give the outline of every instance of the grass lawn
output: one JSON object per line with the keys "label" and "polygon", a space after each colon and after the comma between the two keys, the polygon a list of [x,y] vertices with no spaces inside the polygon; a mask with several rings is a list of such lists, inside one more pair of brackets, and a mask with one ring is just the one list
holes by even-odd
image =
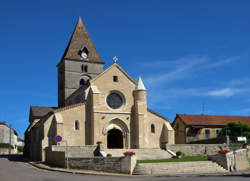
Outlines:
{"label": "grass lawn", "polygon": [[196,161],[208,161],[208,160],[207,156],[185,156],[181,158],[172,158],[168,159],[154,160],[137,160],[138,165],[140,163],[154,163],[169,162],[181,162]]}

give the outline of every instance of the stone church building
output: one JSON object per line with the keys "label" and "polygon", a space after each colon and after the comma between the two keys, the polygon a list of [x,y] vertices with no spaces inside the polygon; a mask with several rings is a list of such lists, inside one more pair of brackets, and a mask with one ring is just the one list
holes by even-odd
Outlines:
{"label": "stone church building", "polygon": [[147,108],[147,91],[140,76],[136,81],[131,77],[117,64],[115,58],[113,64],[105,70],[103,70],[104,63],[101,59],[80,17],[61,60],[57,66],[58,72],[58,107],[47,107],[31,106],[30,111],[29,120],[30,124],[25,133],[25,144],[24,155],[34,160],[45,160],[45,148],[56,144],[55,138],[58,134],[71,146],[95,145],[98,141],[102,142],[105,149],[116,149],[120,148],[127,149],[160,148],[162,141],[174,144],[174,131],[170,124],[168,119]]}

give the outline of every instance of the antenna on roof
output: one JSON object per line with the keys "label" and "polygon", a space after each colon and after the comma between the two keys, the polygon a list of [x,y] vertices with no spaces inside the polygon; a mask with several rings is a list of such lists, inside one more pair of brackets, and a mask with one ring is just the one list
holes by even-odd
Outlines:
{"label": "antenna on roof", "polygon": [[205,113],[205,103],[202,103],[202,109],[201,114],[204,115]]}

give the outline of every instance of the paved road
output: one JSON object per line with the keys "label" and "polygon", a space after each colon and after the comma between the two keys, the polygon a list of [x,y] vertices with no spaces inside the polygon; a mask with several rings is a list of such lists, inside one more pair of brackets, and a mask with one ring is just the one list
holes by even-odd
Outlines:
{"label": "paved road", "polygon": [[188,177],[184,176],[178,177],[171,177],[161,176],[157,177],[147,176],[110,176],[90,175],[74,174],[58,172],[54,172],[40,169],[32,167],[27,163],[22,160],[20,156],[15,155],[13,156],[0,156],[0,181],[118,181],[116,180],[123,181],[180,181],[236,181],[250,181],[250,175],[234,176],[209,177]]}

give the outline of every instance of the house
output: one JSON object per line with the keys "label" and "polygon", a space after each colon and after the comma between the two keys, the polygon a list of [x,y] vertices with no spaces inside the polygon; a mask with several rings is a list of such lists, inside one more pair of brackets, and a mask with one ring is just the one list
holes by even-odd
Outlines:
{"label": "house", "polygon": [[[0,143],[9,144],[13,147],[12,148],[11,153],[17,153],[18,139],[17,141],[18,136],[17,132],[12,128],[9,126],[4,122],[0,122]],[[6,150],[8,154],[8,149],[6,149]]]}
{"label": "house", "polygon": [[176,116],[172,124],[173,129],[174,127],[175,133],[175,143],[178,144],[182,144],[199,141],[203,140],[207,140],[217,138],[221,131],[228,123],[233,122],[243,122],[249,124],[250,124],[250,116],[231,116],[209,115],[202,115],[180,114],[176,114]]}
{"label": "house", "polygon": [[162,141],[174,144],[174,131],[168,119],[148,108],[147,103],[147,90],[140,76],[136,82],[117,62],[117,58],[114,56],[114,63],[105,70],[103,70],[104,63],[100,57],[81,19],[79,18],[67,47],[60,62],[57,64],[58,74],[58,107],[46,107],[32,106],[30,109],[30,115],[29,120],[30,124],[25,133],[25,156],[33,160],[45,160],[45,149],[50,146],[56,144],[55,137],[60,136],[63,138],[62,145],[67,141],[68,146],[77,146],[94,145],[98,142],[102,142],[105,149],[129,149],[160,148]]}

